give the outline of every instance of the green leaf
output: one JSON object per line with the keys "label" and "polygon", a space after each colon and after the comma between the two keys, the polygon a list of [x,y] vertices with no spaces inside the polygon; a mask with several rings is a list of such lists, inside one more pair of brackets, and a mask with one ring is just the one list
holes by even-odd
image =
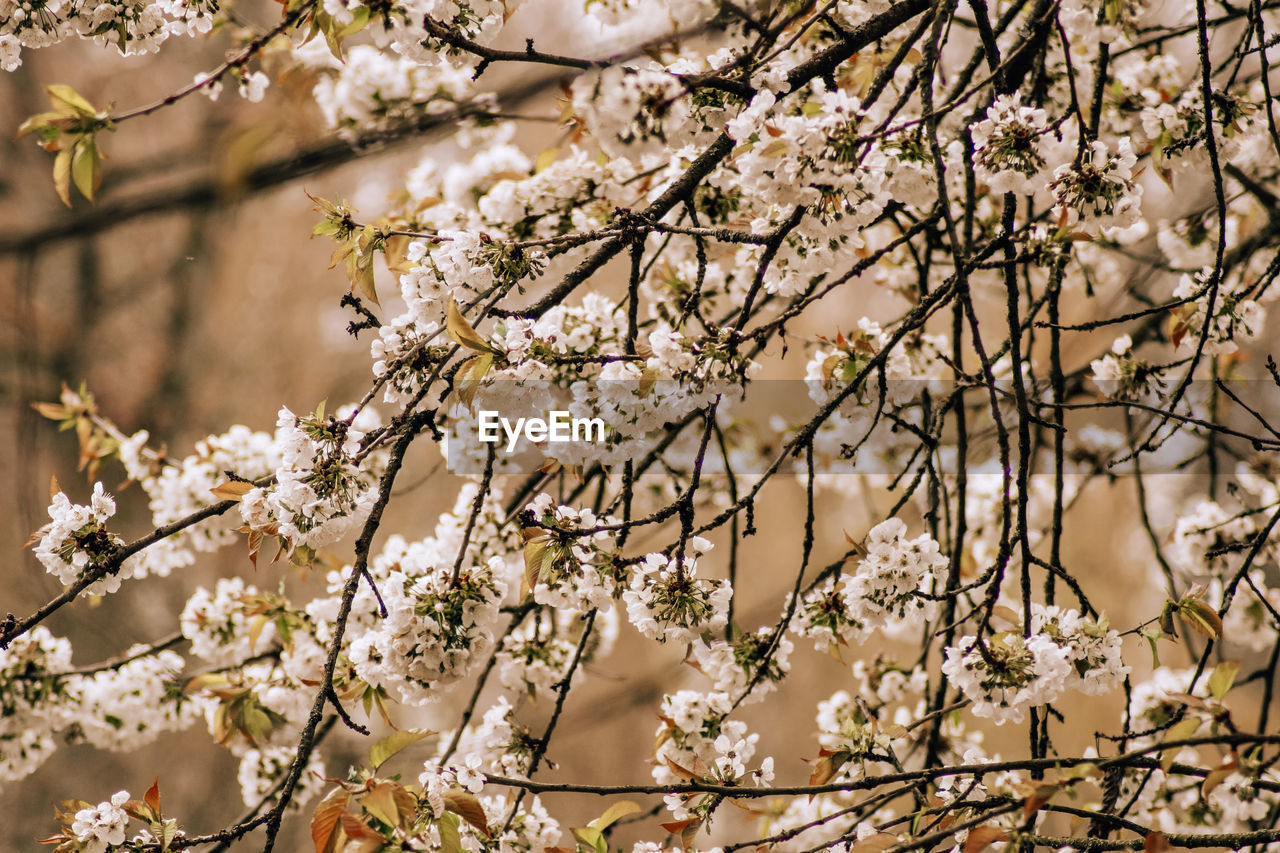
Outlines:
{"label": "green leaf", "polygon": [[607,843],[599,830],[591,827],[586,827],[582,828],[572,828],[571,831],[574,836],[583,846],[598,853],[607,853]]}
{"label": "green leaf", "polygon": [[70,192],[72,157],[72,150],[62,149],[55,158],[53,169],[53,177],[55,190],[66,207],[71,208]]}
{"label": "green leaf", "polygon": [[20,138],[30,133],[39,132],[43,135],[46,130],[52,130],[55,136],[61,132],[55,122],[64,121],[62,114],[54,112],[43,112],[31,116],[24,120],[17,131],[16,138]]}
{"label": "green leaf", "polygon": [[1223,661],[1215,667],[1208,680],[1208,689],[1211,696],[1215,699],[1221,700],[1231,688],[1241,667],[1241,663],[1237,661]]}
{"label": "green leaf", "polygon": [[634,802],[624,800],[616,803],[609,807],[601,816],[590,822],[589,826],[602,831],[623,817],[640,812],[642,808]]}
{"label": "green leaf", "polygon": [[441,853],[462,853],[461,839],[458,830],[459,818],[451,813],[446,813],[436,823],[441,842]]}
{"label": "green leaf", "polygon": [[370,18],[370,8],[367,6],[359,6],[352,10],[352,21],[343,28],[337,35],[339,39],[352,35],[360,31],[366,27]]}
{"label": "green leaf", "polygon": [[71,87],[63,84],[54,84],[46,86],[46,90],[55,109],[59,114],[71,117],[86,118],[96,118],[98,114],[97,110],[82,96]]}
{"label": "green leaf", "polygon": [[72,178],[77,188],[86,199],[93,203],[95,193],[101,182],[100,155],[93,136],[89,134],[81,137],[73,149],[72,168]]}
{"label": "green leaf", "polygon": [[[1170,728],[1166,734],[1165,740],[1171,742],[1185,740],[1194,736],[1201,724],[1200,718],[1193,716],[1188,716]],[[1161,757],[1161,768],[1167,774],[1173,763],[1176,753],[1175,749],[1163,750]]]}
{"label": "green leaf", "polygon": [[[409,729],[391,733],[378,741],[371,747],[368,756],[368,763],[375,770],[396,754],[411,745],[433,734],[433,731],[422,729]],[[366,709],[366,714],[370,714],[372,701],[372,693],[368,691],[365,695]]]}
{"label": "green leaf", "polygon": [[571,829],[574,836],[581,844],[597,853],[608,853],[608,844],[603,832],[610,826],[625,816],[641,812],[640,806],[633,802],[624,800],[616,803],[609,807],[602,815],[591,821],[587,827]]}
{"label": "green leaf", "polygon": [[559,148],[555,147],[549,147],[540,152],[535,161],[534,170],[535,174],[542,172],[554,163],[559,153]]}

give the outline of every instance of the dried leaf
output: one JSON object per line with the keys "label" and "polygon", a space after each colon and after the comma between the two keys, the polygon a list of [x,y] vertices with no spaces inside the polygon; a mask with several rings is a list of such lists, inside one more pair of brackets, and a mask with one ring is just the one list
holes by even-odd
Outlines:
{"label": "dried leaf", "polygon": [[970,831],[963,846],[962,853],[977,853],[994,842],[1008,840],[1008,835],[1003,829],[990,825],[983,825],[975,828]]}
{"label": "dried leaf", "polygon": [[393,827],[401,826],[401,814],[395,798],[394,789],[403,787],[394,782],[383,780],[374,783],[367,792],[359,797],[359,803],[369,814],[386,825]]}
{"label": "dried leaf", "polygon": [[342,829],[348,839],[359,842],[367,840],[374,840],[381,842],[386,840],[383,835],[371,827],[360,818],[352,813],[344,811],[339,817]]}
{"label": "dried leaf", "polygon": [[253,483],[242,481],[230,480],[222,483],[210,490],[212,494],[220,500],[240,501],[244,496],[256,487]]}
{"label": "dried leaf", "polygon": [[1206,802],[1211,792],[1238,768],[1238,762],[1234,756],[1218,767],[1210,771],[1203,780],[1201,787],[1201,796]]}
{"label": "dried leaf", "polygon": [[885,833],[876,833],[858,841],[848,848],[848,853],[879,853],[899,843],[900,839],[897,836]]}
{"label": "dried leaf", "polygon": [[450,337],[461,346],[483,353],[497,354],[497,350],[492,347],[471,325],[462,314],[455,300],[451,297],[447,306],[446,323],[446,329]]}
{"label": "dried leaf", "polygon": [[1223,624],[1215,609],[1198,598],[1185,597],[1179,602],[1178,609],[1179,613],[1188,624],[1198,632],[1210,639],[1218,639],[1222,637]]}
{"label": "dried leaf", "polygon": [[146,805],[152,810],[157,818],[162,817],[160,795],[157,776],[154,780],[152,786],[145,792],[143,800]]}
{"label": "dried leaf", "polygon": [[460,816],[476,829],[486,838],[490,838],[487,817],[481,804],[474,794],[462,790],[448,791],[443,796],[446,809]]}
{"label": "dried leaf", "polygon": [[311,830],[315,853],[332,853],[337,837],[336,830],[349,802],[351,794],[340,788],[327,796],[316,808],[311,821]]}
{"label": "dried leaf", "polygon": [[1037,785],[1024,801],[1023,816],[1024,821],[1028,820],[1044,806],[1054,795],[1058,790],[1058,786],[1050,784]]}
{"label": "dried leaf", "polygon": [[1164,853],[1173,849],[1172,845],[1168,840],[1164,833],[1157,831],[1153,831],[1145,836],[1144,840],[1143,849],[1144,853]]}

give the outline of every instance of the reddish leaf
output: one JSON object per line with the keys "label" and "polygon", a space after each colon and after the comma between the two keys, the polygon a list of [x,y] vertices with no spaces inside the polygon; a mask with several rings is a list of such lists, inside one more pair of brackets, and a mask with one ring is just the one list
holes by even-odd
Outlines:
{"label": "reddish leaf", "polygon": [[963,847],[962,853],[977,853],[994,842],[1008,840],[1008,834],[1003,830],[997,827],[989,825],[982,825],[970,831]]}
{"label": "reddish leaf", "polygon": [[311,831],[316,853],[331,853],[336,839],[336,829],[345,811],[351,795],[344,790],[338,789],[325,798],[316,808],[311,823]]}

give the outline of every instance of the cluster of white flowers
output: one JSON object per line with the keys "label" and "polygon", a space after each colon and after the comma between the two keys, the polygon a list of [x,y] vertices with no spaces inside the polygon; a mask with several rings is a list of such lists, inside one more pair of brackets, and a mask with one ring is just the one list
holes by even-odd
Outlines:
{"label": "cluster of white flowers", "polygon": [[597,74],[580,76],[572,84],[573,108],[584,117],[588,129],[610,154],[624,153],[626,147],[650,143],[649,148],[658,152],[666,146],[681,147],[687,140],[691,111],[688,94],[679,78],[664,68],[640,68],[611,65]]}
{"label": "cluster of white flowers", "polygon": [[755,632],[742,634],[731,641],[695,641],[690,655],[696,667],[711,680],[713,691],[743,698],[741,704],[750,704],[764,700],[770,693],[774,692],[791,667],[790,657],[795,645],[785,633],[779,634],[772,628],[761,628]]}
{"label": "cluster of white flowers", "polygon": [[866,553],[853,573],[830,578],[807,594],[797,609],[792,629],[813,641],[818,649],[838,654],[839,649],[863,640],[875,630],[885,630],[896,636],[914,631],[925,621],[934,618],[938,602],[920,595],[941,587],[948,563],[935,540],[926,533],[914,539],[906,539],[906,524],[897,518],[890,518],[872,528],[865,541]]}
{"label": "cluster of white flowers", "polygon": [[589,509],[556,504],[548,493],[540,493],[525,509],[531,518],[549,532],[548,540],[539,564],[540,571],[532,590],[534,601],[541,605],[582,612],[611,609],[615,585],[611,567],[613,556],[613,534],[599,530],[586,535],[571,533],[562,541],[555,533],[557,529],[568,531],[590,530],[600,525],[616,524],[618,520],[611,517],[599,518]]}
{"label": "cluster of white flowers", "polygon": [[[1254,338],[1263,331],[1266,314],[1263,306],[1237,289],[1241,282],[1229,280],[1214,295],[1207,286],[1211,270],[1204,270],[1194,276],[1184,274],[1172,294],[1175,300],[1187,300],[1176,311],[1179,348],[1184,351],[1192,351],[1199,347],[1202,336],[1204,340],[1203,352],[1207,355],[1224,355],[1236,352],[1240,343]],[[1207,316],[1212,309],[1213,317]]]}
{"label": "cluster of white flowers", "polygon": [[64,0],[0,0],[0,68],[11,72],[21,66],[21,50],[47,47],[73,37],[89,39],[101,44],[114,46],[124,55],[155,52],[170,35],[193,35],[207,33],[212,29],[218,4],[207,0],[159,0],[153,3],[128,0],[105,0],[93,4],[68,2]]}
{"label": "cluster of white flowers", "polygon": [[321,413],[308,417],[299,417],[282,407],[278,415],[276,441],[282,458],[272,486],[253,489],[243,496],[239,512],[250,529],[281,537],[293,548],[304,547],[316,550],[332,544],[359,527],[378,499],[377,466],[357,464],[355,457],[360,452],[362,436],[379,424],[376,413],[366,407],[350,424],[342,418],[342,413],[327,418]]}
{"label": "cluster of white flowers", "polygon": [[71,829],[77,840],[83,843],[82,853],[105,853],[109,849],[125,843],[129,816],[122,807],[131,799],[128,791],[119,791],[112,796],[110,802],[103,802],[94,807],[79,810],[75,814]]}
{"label": "cluster of white flowers", "polygon": [[[276,790],[280,781],[288,772],[296,756],[296,750],[283,746],[267,746],[262,749],[253,748],[246,751],[240,761],[237,778],[245,806],[255,807]],[[302,810],[323,788],[325,777],[324,765],[319,751],[313,751],[302,774],[298,779],[294,795],[289,804],[291,810]]]}
{"label": "cluster of white flowers", "polygon": [[1132,352],[1133,344],[1130,335],[1123,335],[1114,341],[1109,352],[1090,363],[1092,381],[1106,398],[1116,400],[1140,400],[1153,390],[1152,386],[1158,376],[1148,365],[1135,359]]}
{"label": "cluster of white flowers", "polygon": [[66,680],[50,677],[71,669],[71,646],[67,640],[53,636],[44,626],[38,626],[29,632],[13,640],[8,647],[0,650],[0,782],[21,779],[39,767],[57,748],[52,736],[62,725],[64,720],[62,709],[74,702],[75,697]]}
{"label": "cluster of white flowers", "polygon": [[[204,717],[206,703],[183,695],[181,677],[187,662],[171,650],[138,657],[120,666],[77,678],[72,687],[78,695],[76,716],[77,733],[96,748],[127,752],[152,742],[164,732],[184,730]],[[144,652],[146,647],[136,646],[126,650],[126,657]]]}
{"label": "cluster of white flowers", "polygon": [[988,110],[984,119],[973,126],[974,168],[978,179],[987,185],[992,194],[1011,192],[1024,195],[1032,195],[1045,188],[1049,178],[1049,164],[1058,160],[1055,152],[1046,151],[1058,141],[1050,134],[1046,110],[1022,105],[1019,93],[999,96]]}
{"label": "cluster of white flowers", "polygon": [[1089,143],[1088,150],[1073,163],[1064,163],[1054,170],[1051,188],[1056,203],[1053,212],[1061,229],[1091,237],[1101,236],[1120,241],[1146,233],[1146,225],[1141,215],[1142,184],[1134,181],[1134,170],[1137,160],[1130,139],[1121,138],[1113,154],[1104,142],[1096,140]]}
{"label": "cluster of white flowers", "polygon": [[216,666],[235,665],[270,647],[276,636],[274,625],[266,619],[251,631],[253,621],[247,613],[248,607],[259,592],[256,587],[247,584],[239,577],[218,579],[212,592],[199,586],[187,602],[180,616],[180,623],[183,635],[191,644],[191,653]]}
{"label": "cluster of white flowers", "polygon": [[722,631],[727,621],[729,603],[733,593],[728,581],[697,577],[697,558],[711,550],[713,544],[700,537],[694,537],[687,542],[689,552],[681,561],[662,553],[650,553],[633,571],[629,587],[622,595],[629,621],[642,635],[661,642],[691,643],[705,632]]}
{"label": "cluster of white flowers", "polygon": [[[988,762],[974,719],[1016,723],[1071,692],[1100,697],[1129,676],[1119,632],[1079,594],[1076,607],[1030,603],[1025,614],[999,603],[1014,593],[1014,537],[1039,555],[1020,580],[1046,569],[1048,531],[1137,439],[1095,425],[1072,427],[1052,450],[1046,420],[1014,470],[1010,426],[1030,411],[1061,412],[1089,394],[1081,374],[1136,420],[1166,406],[1167,377],[1185,369],[1178,407],[1158,437],[1170,459],[1225,419],[1205,409],[1200,356],[1228,356],[1263,333],[1274,278],[1272,125],[1263,51],[1242,43],[1205,105],[1191,43],[1201,28],[1186,2],[1148,29],[1146,0],[1060,0],[1051,19],[993,5],[995,49],[1036,63],[1038,84],[1002,89],[1002,71],[971,81],[990,33],[931,46],[905,31],[929,4],[839,0],[818,10],[712,0],[586,0],[546,14],[522,50],[487,50],[520,4],[516,0],[335,0],[288,6],[280,37],[195,78],[213,99],[228,84],[250,102],[264,98],[270,79],[254,67],[268,52],[305,70],[329,132],[362,140],[462,112],[450,142],[430,143],[383,215],[322,203],[329,214],[316,233],[345,239],[371,223],[357,259],[383,254],[398,307],[359,312],[352,335],[368,327],[374,387],[396,415],[385,432],[372,409],[298,415],[280,408],[274,434],[234,426],[179,460],[102,427],[91,404],[64,398],[62,425],[104,439],[149,498],[153,524],[183,529],[120,563],[115,503],[99,482],[87,506],[60,493],[34,556],[65,585],[99,565],[111,569],[89,593],[114,592],[124,579],[166,574],[247,538],[252,556],[269,538],[300,565],[324,566],[323,592],[290,600],[304,584],[223,578],[188,599],[179,619],[193,662],[209,666],[181,690],[187,660],[168,650],[134,647],[105,665],[72,670],[70,646],[41,627],[0,648],[0,781],[30,774],[61,740],[126,751],[201,718],[236,759],[247,805],[269,796],[294,762],[294,749],[322,689],[369,722],[435,720],[463,682],[475,691],[455,731],[438,739],[422,769],[419,822],[381,840],[414,849],[542,853],[561,831],[536,798],[480,797],[487,774],[524,777],[546,751],[566,692],[613,648],[621,602],[641,636],[684,650],[702,689],[664,685],[652,774],[663,786],[688,781],[770,785],[775,766],[736,709],[767,700],[796,661],[797,633],[846,664],[854,678],[817,704],[815,782]],[[1263,654],[1274,647],[1280,591],[1270,585],[1278,548],[1252,540],[1280,498],[1280,465],[1245,461],[1214,501],[1154,488],[1152,524],[1170,534],[1155,544],[1170,590],[1164,614],[1193,602],[1222,614],[1216,649]],[[708,515],[754,533],[759,470],[832,498],[823,518],[915,503],[930,533],[893,516],[786,602],[781,617],[745,633],[729,620],[735,591],[694,534]],[[607,424],[605,438],[546,449],[530,438],[461,487],[428,535],[380,535],[386,544],[366,563],[332,564],[322,551],[365,525],[382,494],[388,444],[415,407],[436,408],[449,461],[489,465],[489,449],[470,438],[482,412],[539,416],[561,410]],[[126,53],[152,50],[170,34],[210,31],[221,19],[212,0],[0,0],[0,67],[13,70],[23,51],[78,34]],[[1200,785],[1156,766],[1122,778],[1127,818],[1166,832],[1243,829],[1276,816],[1275,774],[1242,747],[1234,765]],[[851,789],[769,805],[761,826],[781,852],[894,844],[902,798],[871,806]],[[1134,682],[1124,740],[1154,747],[1180,719],[1221,729],[1229,714],[1201,672],[1160,670]],[[561,91],[560,136],[536,156],[524,120],[480,87],[521,60],[578,69]],[[934,781],[932,807],[1003,806],[1026,797],[1013,773],[967,773]],[[758,431],[744,404],[769,368],[806,363],[808,404],[777,414]],[[126,792],[75,814],[68,850],[103,853],[126,843]],[[1115,317],[1075,317],[1083,299],[1133,298],[1123,334],[1081,372],[1056,356]],[[1224,211],[1172,193],[1199,180],[1215,143]],[[668,795],[671,814],[703,829],[722,800],[717,794]],[[324,762],[313,752],[290,807],[298,808],[323,788]],[[906,668],[870,649],[874,635],[925,649]],[[503,498],[520,454],[540,454],[540,473]],[[684,522],[678,542],[643,542],[651,521]],[[1034,830],[1039,817],[1009,813],[988,829]],[[1280,22],[1271,9],[1249,16],[1258,43]],[[549,729],[534,735],[528,707],[554,705]],[[1233,382],[1245,361],[1220,357],[1212,379]],[[1053,325],[1053,358],[1028,330]],[[1066,37],[1025,41],[1044,22]],[[616,473],[645,467],[620,493]]]}
{"label": "cluster of white flowers", "polygon": [[972,701],[974,715],[991,718],[998,724],[1023,721],[1026,710],[1055,701],[1065,690],[1074,689],[1089,695],[1100,695],[1116,690],[1129,670],[1121,660],[1119,634],[1105,623],[1082,618],[1077,611],[1032,604],[1032,624],[1028,636],[1013,632],[996,633],[981,643],[974,636],[966,636],[948,650],[941,669],[950,682]]}
{"label": "cluster of white flowers", "polygon": [[417,115],[445,112],[467,99],[474,89],[470,69],[443,62],[424,64],[407,57],[391,55],[373,45],[356,45],[346,49],[341,63],[332,55],[323,39],[315,39],[296,49],[298,60],[323,72],[311,93],[329,126],[351,134],[394,125]]}
{"label": "cluster of white flowers", "polygon": [[[759,733],[749,733],[745,722],[725,718],[734,700],[727,694],[683,690],[663,697],[652,776],[660,784],[672,784],[691,777],[719,778],[732,784],[743,777],[754,756]],[[687,799],[676,795],[668,795],[665,800],[677,821],[688,816]],[[758,771],[765,776],[772,774],[772,760],[765,758]]]}
{"label": "cluster of white flowers", "polygon": [[496,566],[467,568],[454,576],[452,565],[428,566],[402,566],[402,571],[393,571],[379,586],[388,609],[388,617],[352,641],[349,654],[357,675],[372,686],[381,687],[407,704],[423,704],[439,697],[438,689],[465,678],[487,659],[495,644],[494,632],[500,603],[507,590],[501,561],[495,558]]}
{"label": "cluster of white flowers", "polygon": [[[47,571],[65,585],[73,584],[87,568],[105,564],[122,544],[120,538],[108,532],[105,525],[116,512],[116,503],[100,483],[95,483],[89,506],[73,504],[63,491],[55,494],[49,509],[51,522],[41,529],[39,541],[33,551]],[[121,580],[117,572],[111,571],[88,587],[88,593],[100,595],[117,591]]]}

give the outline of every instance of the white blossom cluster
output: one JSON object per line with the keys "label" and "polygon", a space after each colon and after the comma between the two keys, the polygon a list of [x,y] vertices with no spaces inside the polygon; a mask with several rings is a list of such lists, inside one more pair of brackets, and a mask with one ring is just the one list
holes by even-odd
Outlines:
{"label": "white blossom cluster", "polygon": [[648,554],[633,571],[629,587],[622,595],[629,621],[642,635],[661,642],[690,643],[706,632],[714,633],[724,628],[727,620],[729,600],[733,592],[727,580],[716,580],[698,577],[697,564],[699,557],[711,550],[713,544],[700,537],[694,537],[686,544],[690,553],[679,559],[660,553]]}
{"label": "white blossom cluster", "polygon": [[862,641],[877,629],[902,634],[914,631],[925,621],[934,618],[938,605],[934,599],[922,598],[943,581],[948,561],[941,555],[938,543],[926,533],[914,539],[906,539],[906,524],[896,517],[872,527],[865,540],[866,555],[859,561],[854,573],[831,578],[810,592],[799,605],[794,627],[798,633],[813,640],[819,650],[836,650]]}
{"label": "white blossom cluster", "polygon": [[[107,531],[105,525],[116,512],[116,503],[100,483],[95,483],[89,506],[73,504],[63,491],[55,494],[49,509],[51,522],[40,530],[40,540],[33,551],[48,572],[65,585],[73,584],[86,570],[108,562],[122,543],[119,537]],[[121,579],[116,571],[111,571],[88,587],[91,595],[118,591]]]}
{"label": "white blossom cluster", "polygon": [[[1103,788],[1129,824],[1169,833],[1247,832],[1280,815],[1276,773],[1244,744],[1215,772],[1197,748],[1156,750],[1176,732],[1244,732],[1246,712],[1223,672],[1262,670],[1280,631],[1277,546],[1260,538],[1280,499],[1275,436],[1221,429],[1266,329],[1277,276],[1275,186],[1280,169],[1268,51],[1280,16],[1266,4],[1199,15],[1193,4],[1079,0],[961,10],[888,0],[841,0],[822,6],[671,0],[463,0],[320,0],[286,5],[278,33],[194,81],[209,98],[233,84],[249,102],[277,96],[268,70],[302,71],[328,133],[364,144],[448,125],[451,139],[430,139],[381,212],[318,201],[330,216],[315,230],[395,282],[357,310],[387,422],[366,405],[300,416],[281,406],[273,433],[236,426],[175,459],[103,424],[90,404],[64,402],[60,424],[119,460],[147,497],[152,525],[180,531],[132,546],[115,530],[117,502],[96,482],[87,506],[56,493],[33,555],[64,586],[105,567],[88,594],[115,593],[125,579],[164,578],[227,545],[247,545],[256,583],[226,576],[194,588],[177,621],[182,637],[74,668],[70,644],[38,625],[0,648],[0,782],[27,777],[64,741],[124,752],[201,721],[239,763],[237,783],[247,806],[274,795],[326,701],[354,728],[443,728],[391,806],[418,810],[414,821],[376,814],[392,781],[380,768],[351,771],[342,833],[387,832],[352,844],[454,853],[541,853],[560,844],[560,824],[534,796],[502,797],[490,776],[525,778],[561,759],[553,735],[568,693],[608,666],[615,645],[664,657],[651,776],[660,784],[773,785],[772,733],[747,722],[787,714],[781,687],[814,646],[834,676],[817,703],[810,785],[849,781],[848,789],[760,802],[757,838],[785,853],[830,848],[845,853],[919,842],[917,811],[939,812],[925,834],[998,805],[983,831],[1040,832],[1035,776],[979,769],[1002,759],[979,729],[1035,721],[1033,756],[1061,756],[1073,731],[1062,700],[1130,692],[1122,729],[1054,778],[1055,794],[1112,748],[1152,750]],[[0,67],[13,71],[27,50],[77,36],[133,54],[237,20],[204,0],[0,0]],[[1122,558],[1136,590],[1121,631],[1101,612],[1119,593],[1062,565],[1095,492],[1142,473],[1210,470],[1212,486],[1139,482],[1142,534]],[[542,416],[550,405],[608,425],[602,442],[551,447],[526,437],[512,456],[541,454],[531,475],[469,440],[482,412]],[[486,472],[426,473],[422,493],[452,506],[410,534],[375,528],[388,501],[412,508],[416,486],[382,481],[402,435]],[[782,566],[752,545],[766,479],[794,476],[808,507],[801,561]],[[101,853],[154,843],[128,840],[127,792],[64,819],[68,852]],[[685,850],[723,843],[719,792],[665,796]],[[563,96],[514,105],[492,94],[529,64],[555,67]],[[754,418],[766,376],[797,380],[802,363],[808,403]],[[1146,667],[1122,643],[1138,633],[1157,655],[1197,657],[1211,635],[1218,669]],[[308,756],[289,808],[299,809],[330,787],[321,753]],[[929,785],[877,803],[866,790],[886,774],[927,771]],[[753,631],[739,625],[767,594],[775,612]],[[257,558],[280,552],[303,574],[295,582]],[[360,530],[360,550],[347,564],[327,552]],[[841,555],[844,520],[870,532]],[[977,823],[942,844],[976,850]],[[673,851],[669,840],[637,842],[632,853]],[[1078,423],[1077,411],[1116,415],[1115,423]],[[733,530],[732,557],[706,539]],[[901,666],[888,653],[894,643],[916,652]],[[622,609],[639,636],[618,638]],[[70,151],[54,168],[64,186]]]}
{"label": "white blossom cluster", "polygon": [[242,498],[240,510],[244,522],[252,529],[278,536],[289,543],[292,548],[305,547],[315,550],[328,546],[357,529],[378,499],[377,470],[357,463],[354,458],[360,451],[361,439],[367,431],[377,426],[377,416],[371,409],[363,409],[351,424],[339,417],[299,417],[283,407],[278,414],[276,440],[281,459],[273,485],[253,489]]}
{"label": "white blossom cluster", "polygon": [[0,5],[0,68],[10,72],[20,67],[22,49],[44,48],[71,38],[85,38],[100,44],[113,46],[125,55],[155,52],[170,35],[196,35],[211,32],[218,7],[217,3],[204,0],[161,0],[153,3],[114,0],[92,3],[76,3],[63,0],[1,0]]}
{"label": "white blossom cluster", "polygon": [[1129,669],[1121,660],[1120,635],[1105,622],[1082,618],[1076,611],[1033,604],[1030,633],[1001,632],[980,643],[974,636],[965,636],[947,650],[942,669],[948,680],[973,702],[973,714],[993,719],[997,724],[1022,721],[1028,709],[1054,702],[1066,690],[1076,690],[1087,695],[1102,695],[1116,689]]}

